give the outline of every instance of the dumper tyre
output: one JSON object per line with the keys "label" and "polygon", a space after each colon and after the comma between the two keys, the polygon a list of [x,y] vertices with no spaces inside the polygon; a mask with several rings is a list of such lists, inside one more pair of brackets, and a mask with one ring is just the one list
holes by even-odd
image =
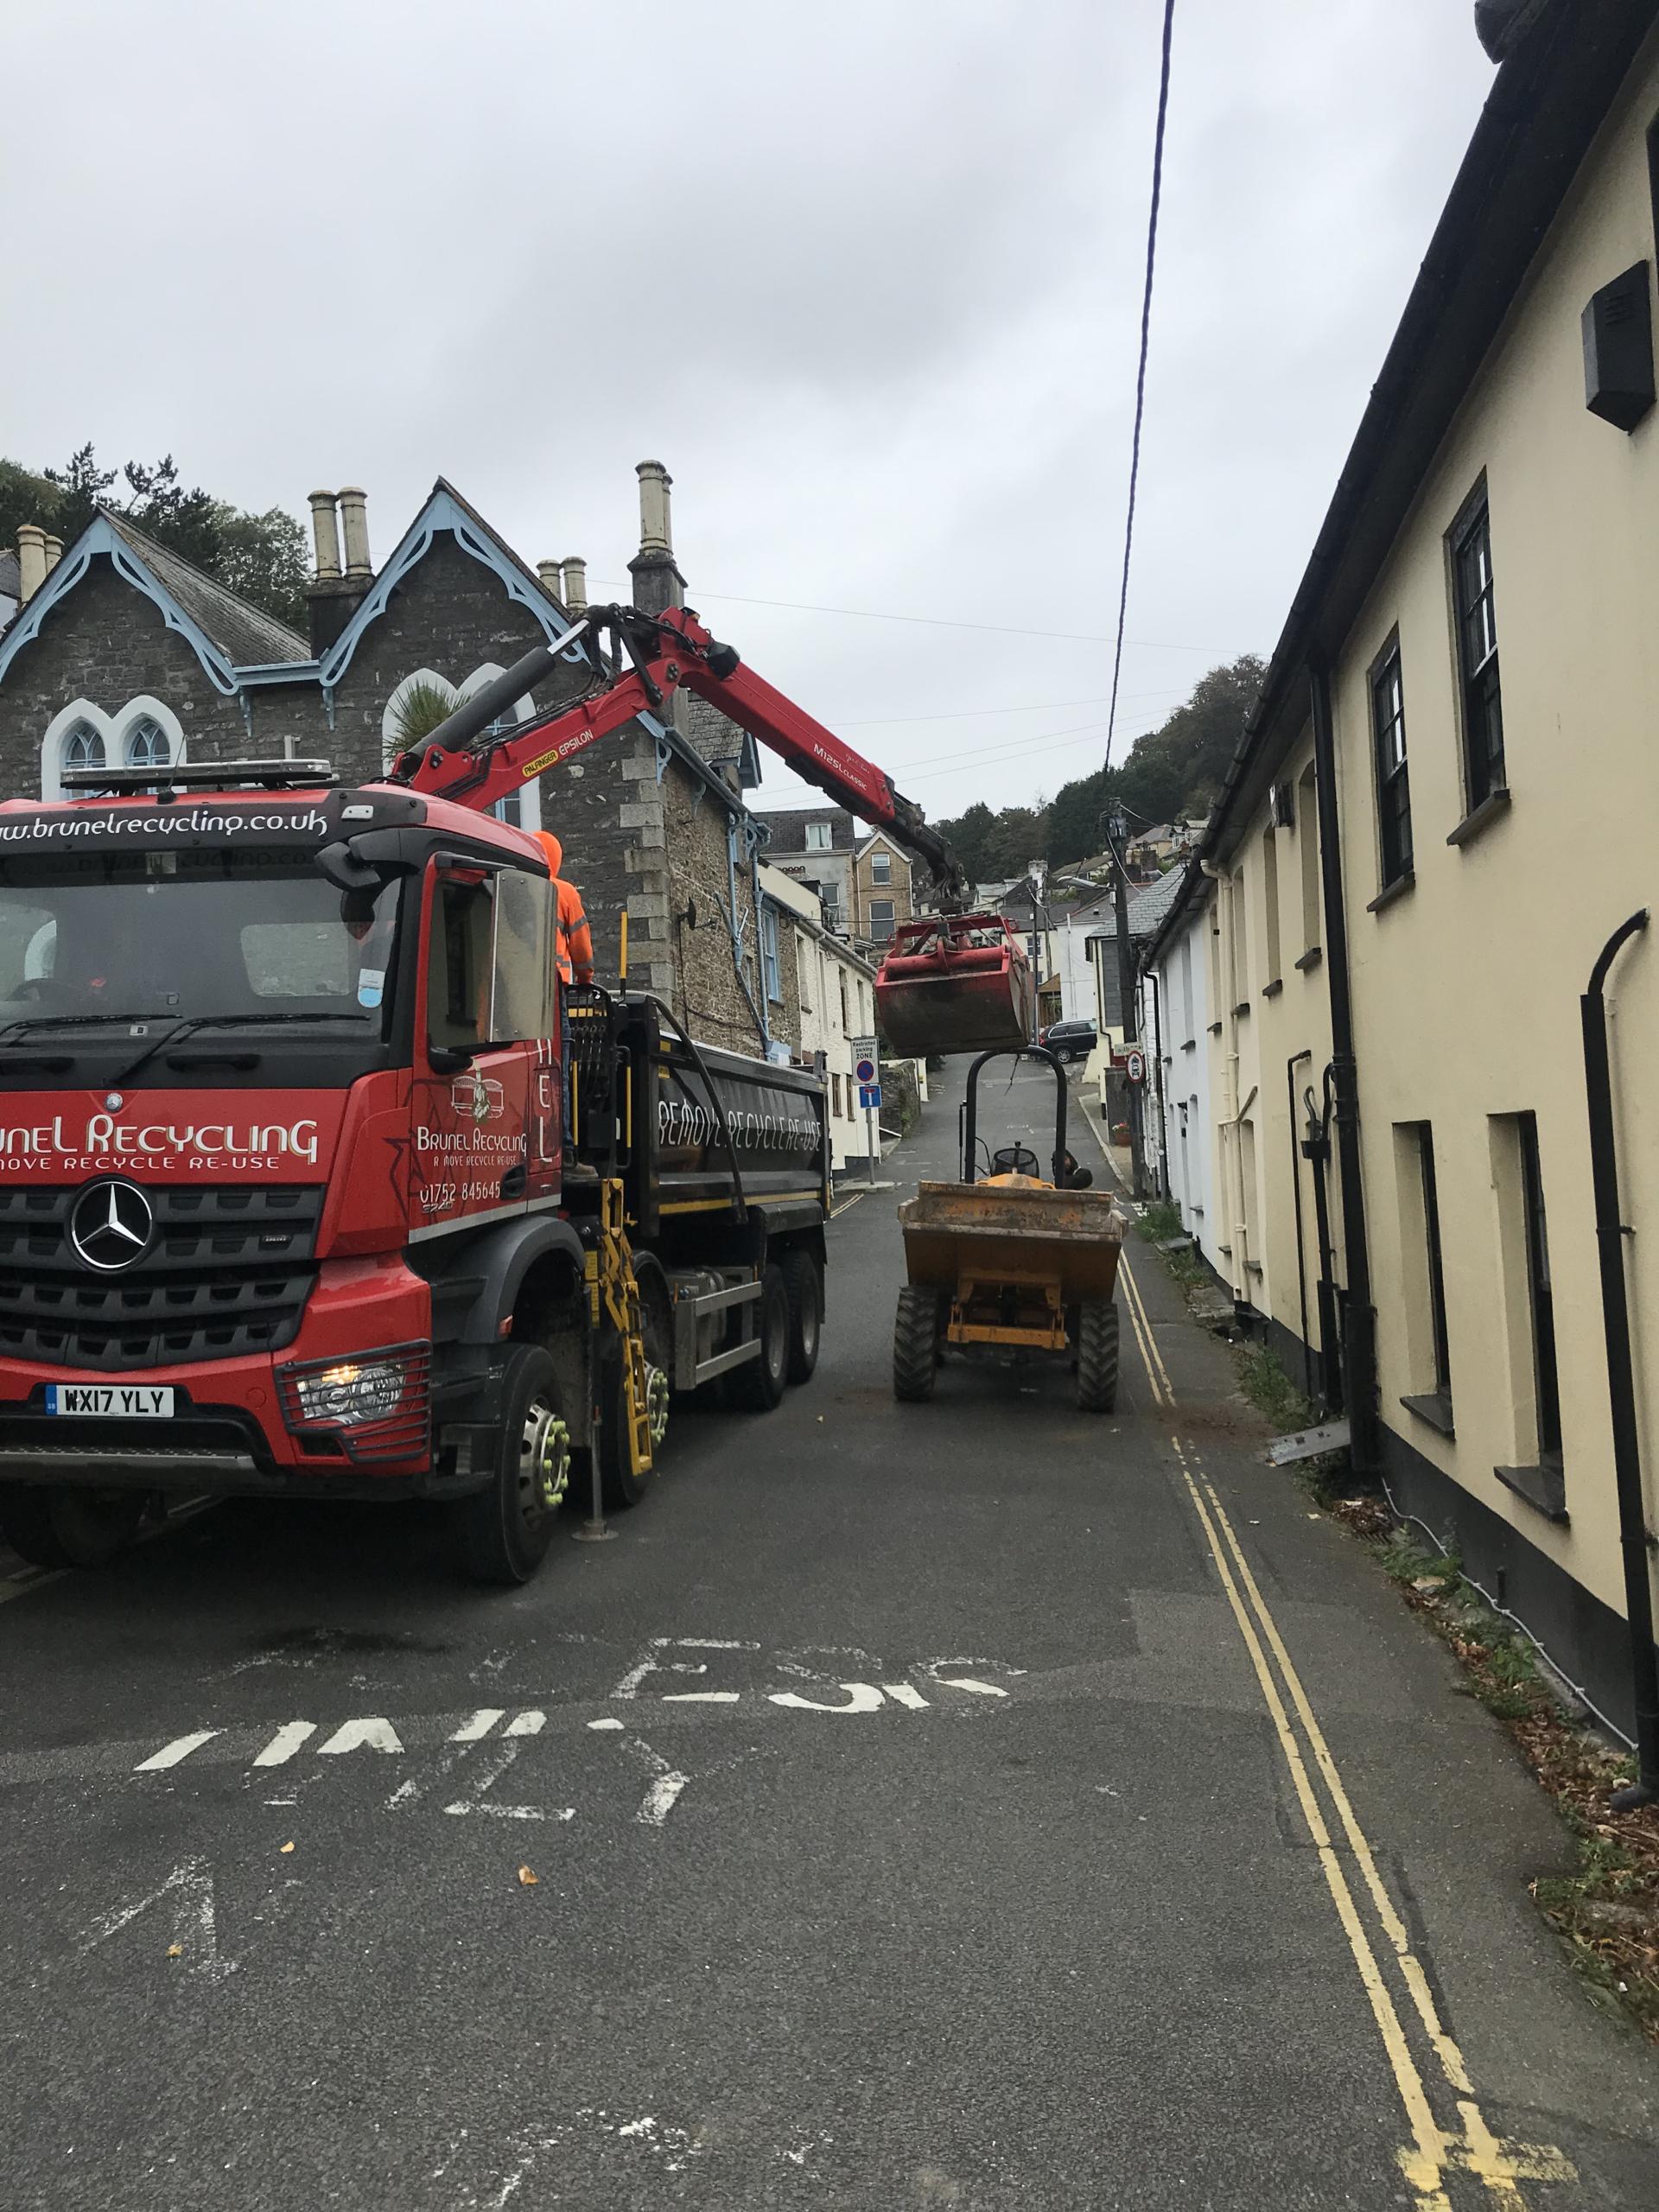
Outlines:
{"label": "dumper tyre", "polygon": [[760,1297],[756,1303],[755,1317],[760,1345],[760,1356],[731,1370],[726,1378],[729,1403],[737,1409],[760,1413],[774,1409],[783,1397],[788,1376],[790,1341],[790,1302],[784,1272],[777,1263],[768,1262],[762,1273]]}
{"label": "dumper tyre", "polygon": [[931,1399],[934,1394],[940,1338],[939,1299],[934,1290],[911,1286],[899,1291],[894,1328],[893,1364],[893,1384],[895,1399],[906,1402],[921,1402]]}
{"label": "dumper tyre", "polygon": [[1119,1361],[1119,1313],[1115,1302],[1109,1300],[1084,1300],[1079,1310],[1077,1378],[1077,1396],[1081,1408],[1090,1413],[1109,1414],[1116,1409]]}
{"label": "dumper tyre", "polygon": [[482,1489],[458,1501],[452,1510],[463,1563],[471,1580],[503,1587],[524,1584],[536,1573],[551,1543],[558,1511],[569,1477],[570,1446],[562,1410],[556,1364],[550,1353],[541,1344],[516,1341],[510,1349],[500,1394],[502,1414],[490,1479]]}
{"label": "dumper tyre", "polygon": [[149,1498],[143,1491],[72,1488],[53,1489],[19,1485],[0,1491],[0,1535],[29,1564],[49,1570],[92,1569],[105,1567],[130,1548],[137,1535]]}
{"label": "dumper tyre", "polygon": [[821,1266],[814,1253],[795,1249],[785,1254],[781,1267],[789,1302],[788,1381],[798,1384],[810,1381],[818,1362],[825,1293]]}

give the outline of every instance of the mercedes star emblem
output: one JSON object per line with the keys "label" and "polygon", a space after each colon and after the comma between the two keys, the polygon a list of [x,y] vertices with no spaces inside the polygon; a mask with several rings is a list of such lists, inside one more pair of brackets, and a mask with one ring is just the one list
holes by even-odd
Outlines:
{"label": "mercedes star emblem", "polygon": [[154,1211],[144,1192],[133,1183],[117,1179],[93,1184],[82,1192],[75,1202],[69,1218],[69,1240],[83,1263],[100,1272],[117,1272],[137,1262],[149,1247],[154,1230]]}

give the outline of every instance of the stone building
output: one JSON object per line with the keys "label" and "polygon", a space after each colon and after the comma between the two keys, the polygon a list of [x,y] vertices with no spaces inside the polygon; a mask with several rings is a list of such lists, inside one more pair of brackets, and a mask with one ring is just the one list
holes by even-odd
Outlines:
{"label": "stone building", "polygon": [[[67,768],[270,757],[327,758],[346,781],[373,779],[396,748],[397,709],[416,683],[440,683],[459,696],[474,691],[533,647],[563,635],[586,598],[582,562],[526,563],[453,487],[441,479],[380,569],[371,563],[365,496],[358,489],[311,494],[315,556],[306,636],[263,612],[107,512],[55,561],[42,532],[20,532],[18,607],[0,634],[0,787],[8,796],[59,798]],[[738,1050],[763,1052],[770,1041],[756,890],[761,830],[741,796],[760,781],[753,743],[744,733],[681,697],[671,719],[646,715],[506,804],[514,820],[557,830],[592,924],[601,980],[615,977],[621,912],[630,915],[630,980],[657,993],[701,1036]],[[636,603],[654,612],[684,603],[684,582],[672,552],[667,471],[649,461],[639,466],[641,544],[630,565]],[[595,675],[588,647],[569,647],[556,676],[518,702],[520,717],[584,690]]]}
{"label": "stone building", "polygon": [[852,880],[855,858],[861,839],[860,827],[848,809],[822,804],[804,808],[759,809],[759,817],[769,834],[765,849],[766,861],[821,900],[824,926],[837,933],[849,930],[853,908]]}

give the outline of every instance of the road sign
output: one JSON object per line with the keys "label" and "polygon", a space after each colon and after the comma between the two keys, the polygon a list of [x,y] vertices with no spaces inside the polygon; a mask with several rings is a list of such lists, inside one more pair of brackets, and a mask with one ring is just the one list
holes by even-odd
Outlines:
{"label": "road sign", "polygon": [[856,1077],[861,1085],[870,1085],[877,1080],[876,1066],[873,1058],[862,1057],[858,1059],[855,1071]]}
{"label": "road sign", "polygon": [[1133,1084],[1144,1083],[1146,1077],[1146,1065],[1144,1054],[1140,1050],[1131,1049],[1126,1056],[1126,1071],[1129,1081]]}
{"label": "road sign", "polygon": [[878,1057],[878,1039],[874,1035],[849,1036],[849,1042],[855,1062],[866,1059],[875,1061]]}
{"label": "road sign", "polygon": [[878,1084],[862,1084],[860,1090],[860,1107],[865,1109],[879,1109],[881,1103],[881,1087]]}

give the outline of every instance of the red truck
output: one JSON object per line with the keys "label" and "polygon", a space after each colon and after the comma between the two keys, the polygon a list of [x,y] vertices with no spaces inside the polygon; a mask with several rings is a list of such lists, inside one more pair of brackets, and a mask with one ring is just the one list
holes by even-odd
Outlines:
{"label": "red truck", "polygon": [[[81,772],[69,803],[0,804],[0,1532],[41,1566],[96,1565],[134,1538],[150,1499],[163,1493],[448,1500],[462,1556],[480,1579],[521,1582],[537,1569],[572,1479],[625,1506],[643,1495],[664,1439],[671,1391],[714,1387],[760,1410],[813,1371],[822,1319],[829,1159],[823,1084],[810,1073],[698,1046],[658,1002],[627,989],[560,991],[553,954],[555,896],[539,844],[489,814],[495,800],[691,683],[840,798],[893,827],[951,887],[961,880],[945,849],[882,776],[746,671],[689,615],[598,608],[477,696],[378,784],[339,789],[323,764],[296,761]],[[500,734],[488,728],[582,634],[611,640],[590,696]]]}

